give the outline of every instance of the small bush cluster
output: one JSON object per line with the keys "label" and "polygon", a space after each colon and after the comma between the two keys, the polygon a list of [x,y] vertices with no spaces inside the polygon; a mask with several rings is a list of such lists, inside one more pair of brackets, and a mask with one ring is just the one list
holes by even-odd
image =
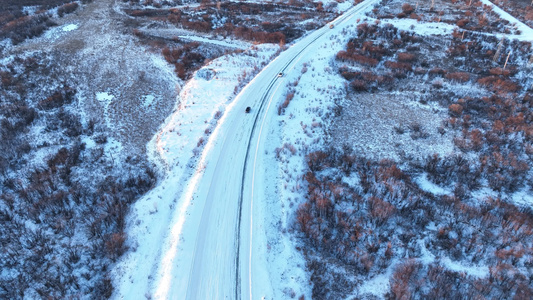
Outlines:
{"label": "small bush cluster", "polygon": [[[390,25],[381,26],[362,23],[358,25],[357,37],[350,40],[346,46],[346,50],[339,51],[336,56],[337,61],[344,64],[338,70],[344,78],[350,81],[350,87],[355,91],[359,92],[373,90],[380,88],[388,89],[392,86],[396,79],[402,79],[406,78],[412,74],[424,75],[429,72],[425,69],[418,66],[425,65],[425,61],[419,61],[421,49],[417,45],[420,41],[419,37],[411,33],[403,31],[399,31],[394,27]],[[354,64],[367,70],[364,71],[351,71],[349,65]]]}
{"label": "small bush cluster", "polygon": [[290,102],[294,97],[294,91],[290,91],[286,94],[284,102],[279,105],[278,108],[278,115],[280,115],[283,113],[290,103]]}
{"label": "small bush cluster", "polygon": [[483,177],[487,180],[491,188],[498,191],[508,191],[513,192],[527,184],[527,175],[532,166],[529,147],[533,141],[533,128],[528,120],[533,118],[531,110],[531,98],[527,93],[524,97],[510,98],[494,95],[490,97],[461,99],[449,107],[451,117],[448,122],[448,126],[455,126],[463,133],[455,139],[456,145],[464,151],[476,151],[479,155],[479,161],[477,165],[478,173],[482,171],[486,172]]}
{"label": "small bush cluster", "polygon": [[0,29],[0,37],[5,38],[10,38],[13,44],[18,44],[28,38],[32,38],[41,34],[50,26],[55,24],[49,20],[49,15],[45,14],[38,14],[40,15],[28,16],[24,16],[11,21],[4,25]]}
{"label": "small bush cluster", "polygon": [[72,3],[68,3],[63,5],[58,8],[57,12],[60,17],[62,17],[66,14],[69,14],[73,12],[79,7],[78,3],[74,2]]}
{"label": "small bush cluster", "polygon": [[72,102],[76,93],[75,90],[67,86],[60,88],[56,91],[50,96],[43,100],[38,103],[39,108],[44,110],[48,110],[61,107]]}
{"label": "small bush cluster", "polygon": [[200,52],[194,50],[201,45],[197,42],[190,42],[181,46],[171,49],[167,47],[163,48],[162,53],[168,63],[175,65],[175,71],[179,78],[184,80],[190,77],[193,72],[198,69],[203,65],[205,58]]}

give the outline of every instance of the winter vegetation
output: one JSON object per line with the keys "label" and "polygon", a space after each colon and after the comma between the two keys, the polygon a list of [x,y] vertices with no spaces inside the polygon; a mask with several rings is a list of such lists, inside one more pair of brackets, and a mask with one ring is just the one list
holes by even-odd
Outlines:
{"label": "winter vegetation", "polygon": [[[234,276],[232,286],[214,287],[226,294],[263,299],[532,299],[533,241],[533,3],[528,0],[476,0],[254,1],[236,2],[172,0],[5,0],[0,5],[0,299],[55,299],[162,298],[201,295],[194,287],[206,286],[202,272],[221,282]],[[205,258],[211,268],[197,271],[204,258],[197,253],[228,253],[232,270]],[[358,3],[374,4],[343,19],[327,24]],[[214,219],[216,230],[210,232],[206,219]]]}
{"label": "winter vegetation", "polygon": [[[41,35],[46,29],[58,25],[50,18],[56,15],[60,17],[73,12],[79,7],[78,3],[71,0],[55,0],[51,1],[41,0],[5,0],[0,5],[0,39],[9,38],[13,44],[18,44],[26,39]],[[79,3],[88,3],[93,0],[84,0]]]}
{"label": "winter vegetation", "polygon": [[[332,64],[345,81],[346,95],[332,110],[337,117],[324,126],[333,139],[328,148],[306,147],[297,152],[288,142],[275,153],[283,166],[292,155],[305,155],[306,166],[301,176],[282,176],[289,191],[302,190],[303,200],[294,212],[296,229],[300,231],[302,244],[297,246],[306,258],[314,299],[333,299],[378,297],[383,298],[529,298],[533,292],[529,283],[530,240],[526,223],[532,221],[531,202],[523,202],[520,195],[530,194],[533,189],[531,166],[531,43],[486,35],[481,32],[494,32],[495,28],[467,28],[460,26],[449,35],[421,36],[411,31],[402,31],[387,22],[361,22],[356,26],[355,34],[336,55]],[[394,10],[395,1],[387,1],[389,5],[379,6],[368,15],[382,19],[414,17],[410,4],[398,5],[400,16],[382,15]],[[433,118],[420,114],[415,118],[406,106],[416,106],[421,113],[426,106],[434,111]],[[384,136],[393,147],[372,144],[367,135],[379,140]],[[370,108],[384,112],[354,112],[349,109],[365,110]],[[431,5],[429,0],[417,8]],[[442,9],[438,2],[432,10]],[[418,144],[428,149],[413,148]],[[390,122],[377,118],[393,118]],[[289,111],[285,101],[282,109]]]}
{"label": "winter vegetation", "polygon": [[[483,1],[477,0],[436,0],[413,2],[415,1],[387,0],[383,0],[372,12],[367,15],[380,19],[413,19],[422,22],[434,22],[455,25],[461,29],[480,32],[514,34],[519,34],[518,29],[509,20],[492,11],[492,7]],[[506,1],[515,3],[520,1]]]}
{"label": "winter vegetation", "polygon": [[502,9],[525,24],[531,28],[533,28],[533,7],[530,2],[525,0],[521,1],[497,0],[492,1],[492,3],[498,6],[498,8]]}
{"label": "winter vegetation", "polygon": [[325,9],[322,2],[299,2],[293,1],[288,3],[252,2],[216,2],[204,1],[198,6],[169,7],[169,2],[159,4],[141,1],[141,3],[132,4],[132,8],[125,10],[130,16],[138,17],[145,22],[154,22],[160,24],[165,21],[178,28],[192,31],[202,34],[207,34],[225,39],[230,37],[258,43],[271,43],[284,44],[300,37],[307,31],[317,29],[333,18],[337,9],[334,4]]}
{"label": "winter vegetation", "polygon": [[[64,23],[71,15],[66,15],[85,5],[91,8],[101,3],[54,1],[7,1],[8,11],[17,16],[18,10],[26,15],[20,18],[31,19],[40,14],[47,14],[58,26],[30,39],[20,39],[18,46],[13,37],[25,35],[25,27],[2,27],[3,38],[10,38],[2,42],[2,57],[0,61],[0,190],[0,243],[3,250],[0,254],[0,299],[18,299],[109,298],[114,290],[109,268],[128,248],[126,244],[125,221],[131,203],[155,185],[157,177],[154,165],[147,159],[144,148],[134,148],[132,136],[127,131],[116,132],[113,104],[114,96],[99,90],[113,90],[118,97],[121,89],[114,84],[116,79],[109,71],[105,77],[106,87],[86,75],[96,76],[108,63],[110,52],[96,54],[100,69],[93,64],[94,52],[86,57],[80,54],[79,43],[72,43],[72,32],[84,36],[88,44],[112,40],[103,35],[88,35],[75,24]],[[130,79],[131,73],[126,66],[120,74]],[[146,122],[144,135],[154,135]],[[98,112],[101,104],[107,105],[104,116]],[[135,84],[148,91],[142,79]],[[121,37],[115,34],[113,42],[117,44]],[[167,81],[159,72],[158,82]],[[144,68],[143,72],[150,74],[151,68]],[[160,105],[152,99],[153,107]],[[61,43],[57,43],[57,36],[61,36]],[[91,31],[99,27],[93,24]],[[82,14],[78,21],[87,16]]]}
{"label": "winter vegetation", "polygon": [[[113,153],[112,147],[119,146],[112,138],[108,138],[104,128],[94,120],[83,123],[79,112],[74,108],[78,97],[76,89],[61,81],[62,75],[58,74],[49,58],[41,56],[13,57],[8,63],[0,66],[2,83],[1,120],[0,176],[2,184],[0,195],[0,215],[3,223],[0,229],[2,278],[0,282],[0,296],[7,299],[34,298],[62,298],[89,295],[99,298],[108,298],[113,290],[107,275],[109,265],[126,251],[124,227],[129,204],[155,184],[153,166],[138,157],[124,157]],[[36,83],[44,80],[50,89],[43,94]],[[46,77],[54,73],[59,77],[54,80]]]}

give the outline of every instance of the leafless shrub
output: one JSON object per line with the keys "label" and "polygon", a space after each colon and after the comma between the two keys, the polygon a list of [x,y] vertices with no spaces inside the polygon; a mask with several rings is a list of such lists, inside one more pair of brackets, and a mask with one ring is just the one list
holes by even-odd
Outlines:
{"label": "leafless shrub", "polygon": [[384,65],[389,68],[395,70],[401,71],[404,72],[408,72],[412,71],[412,64],[404,62],[398,62],[390,61],[386,61]]}
{"label": "leafless shrub", "polygon": [[77,91],[65,85],[65,87],[56,91],[49,97],[39,102],[39,106],[41,109],[48,110],[60,107],[64,106],[63,105],[71,103],[74,99],[74,95],[75,95]]}
{"label": "leafless shrub", "polygon": [[462,114],[463,110],[463,106],[459,104],[451,104],[449,107],[450,116],[451,115],[455,117],[459,117]]}
{"label": "leafless shrub", "polygon": [[453,72],[455,73],[450,73],[446,74],[446,77],[447,79],[459,82],[467,82],[470,78],[470,74],[469,74],[465,72]]}
{"label": "leafless shrub", "polygon": [[416,55],[415,55],[411,53],[401,52],[399,53],[398,54],[398,61],[403,62],[412,62],[416,60]]}
{"label": "leafless shrub", "polygon": [[106,255],[112,259],[113,260],[115,260],[123,254],[127,249],[127,248],[124,243],[126,238],[125,233],[123,232],[119,232],[117,233],[113,233],[108,236],[105,242]]}
{"label": "leafless shrub", "polygon": [[79,7],[78,3],[74,2],[70,3],[68,3],[63,5],[58,8],[57,12],[60,17],[62,17],[66,14],[69,14],[73,12]]}
{"label": "leafless shrub", "polygon": [[280,115],[283,113],[290,103],[290,102],[294,97],[294,92],[289,92],[286,96],[284,102],[278,106],[278,115]]}

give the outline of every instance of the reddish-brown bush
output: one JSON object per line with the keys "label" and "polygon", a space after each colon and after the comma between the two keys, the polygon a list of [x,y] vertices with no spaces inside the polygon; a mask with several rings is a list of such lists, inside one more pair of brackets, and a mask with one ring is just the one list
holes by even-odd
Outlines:
{"label": "reddish-brown bush", "polygon": [[66,14],[72,13],[73,12],[79,7],[78,3],[74,2],[72,3],[65,4],[59,7],[57,11],[58,15],[61,17]]}
{"label": "reddish-brown bush", "polygon": [[450,116],[451,115],[455,117],[459,117],[462,114],[463,110],[463,106],[459,104],[451,104],[449,107]]}
{"label": "reddish-brown bush", "polygon": [[493,75],[504,76],[508,76],[512,73],[507,69],[505,69],[498,67],[494,68],[491,68],[489,71],[490,74]]}
{"label": "reddish-brown bush", "polygon": [[288,106],[290,103],[290,102],[294,97],[294,92],[291,92],[287,94],[285,99],[283,103],[278,107],[278,115],[281,115]]}
{"label": "reddish-brown bush", "polygon": [[338,60],[345,61],[351,61],[359,63],[365,65],[373,67],[377,65],[378,64],[378,60],[373,58],[358,54],[342,50],[337,53],[336,57]]}
{"label": "reddish-brown bush", "polygon": [[398,61],[403,62],[412,62],[416,60],[416,55],[409,53],[404,52],[400,52],[399,54],[398,52]]}
{"label": "reddish-brown bush", "polygon": [[429,75],[430,74],[445,75],[447,73],[446,70],[436,67],[434,68],[433,68],[429,71]]}
{"label": "reddish-brown bush", "polygon": [[206,33],[211,31],[212,30],[212,26],[210,22],[204,21],[185,21],[181,23],[183,24],[183,26],[192,30],[193,30]]}
{"label": "reddish-brown bush", "polygon": [[369,205],[371,214],[371,216],[377,219],[379,224],[385,221],[390,217],[391,217],[395,210],[395,206],[377,197],[370,197],[368,200]]}
{"label": "reddish-brown bush", "polygon": [[420,267],[420,263],[418,263],[414,260],[409,260],[404,263],[400,265],[395,269],[391,279],[391,290],[393,295],[395,299],[411,299],[410,283],[411,277]]}
{"label": "reddish-brown bush", "polygon": [[355,79],[357,80],[353,80],[350,84],[350,86],[353,90],[358,91],[364,91],[368,90],[368,85],[365,80]]}
{"label": "reddish-brown bush", "polygon": [[407,15],[411,14],[414,10],[414,8],[408,3],[404,3],[402,6],[402,12]]}
{"label": "reddish-brown bush", "polygon": [[467,82],[470,78],[470,74],[465,72],[455,72],[446,74],[447,79],[459,82]]}
{"label": "reddish-brown bush", "polygon": [[357,75],[357,73],[356,72],[344,71],[342,73],[341,71],[341,76],[347,80],[349,80],[349,81],[354,79]]}
{"label": "reddish-brown bush", "polygon": [[465,27],[469,22],[469,20],[467,19],[461,19],[457,21],[456,24],[458,27],[465,28]]}
{"label": "reddish-brown bush", "polygon": [[377,32],[377,26],[375,25],[369,25],[369,24],[365,22],[360,24],[357,27],[358,35],[360,38],[364,38]]}
{"label": "reddish-brown bush", "polygon": [[56,91],[50,96],[43,100],[39,102],[39,108],[46,110],[57,108],[70,103],[74,100],[74,95],[76,94],[76,90],[73,89],[68,86]]}
{"label": "reddish-brown bush", "polygon": [[500,93],[513,93],[517,92],[521,89],[520,85],[519,85],[513,81],[508,79],[501,79],[500,77],[496,76],[489,76],[487,77],[481,78],[478,80],[478,84],[489,87],[492,91]]}
{"label": "reddish-brown bush", "polygon": [[126,239],[126,236],[124,232],[120,232],[116,233],[110,234],[105,242],[105,247],[106,253],[108,257],[114,260],[121,256],[127,249],[127,248],[124,243]]}
{"label": "reddish-brown bush", "polygon": [[307,158],[307,163],[311,171],[318,171],[325,167],[329,165],[327,162],[328,156],[328,154],[322,151],[316,151],[307,155],[306,160]]}
{"label": "reddish-brown bush", "polygon": [[412,63],[402,62],[386,61],[384,65],[389,68],[393,70],[406,71],[412,71]]}

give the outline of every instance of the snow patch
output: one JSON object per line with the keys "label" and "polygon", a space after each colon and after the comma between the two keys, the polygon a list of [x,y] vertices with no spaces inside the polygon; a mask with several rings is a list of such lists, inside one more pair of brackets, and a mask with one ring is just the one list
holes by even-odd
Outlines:
{"label": "snow patch", "polygon": [[523,190],[521,191],[516,192],[512,195],[512,199],[517,205],[522,206],[532,206],[533,204],[533,193],[530,191]]}
{"label": "snow patch", "polygon": [[396,27],[400,30],[407,31],[413,31],[420,35],[424,36],[435,35],[446,35],[450,34],[457,28],[455,25],[447,24],[448,23],[419,22],[413,19],[385,19],[380,21],[385,24],[390,24]]}
{"label": "snow patch", "polygon": [[427,178],[427,174],[424,174],[414,179],[416,180],[415,181],[421,189],[427,192],[429,192],[435,195],[447,195],[453,193],[449,190],[441,187],[437,185],[432,182]]}
{"label": "snow patch", "polygon": [[25,6],[22,8],[22,12],[25,14],[29,15],[33,15],[38,11],[39,7],[38,5],[34,6]]}
{"label": "snow patch", "polygon": [[489,275],[489,268],[486,266],[466,266],[459,263],[460,262],[452,261],[449,257],[445,257],[440,260],[441,265],[449,269],[450,270],[457,272],[463,272],[471,276],[477,277],[479,278],[483,278]]}
{"label": "snow patch", "polygon": [[75,30],[79,28],[79,25],[75,24],[68,24],[61,26],[52,28],[46,31],[43,36],[46,39],[51,39],[49,40],[54,41],[56,40],[63,35]]}
{"label": "snow patch", "polygon": [[67,32],[68,32],[78,29],[79,26],[76,24],[69,24],[61,27],[62,31]]}
{"label": "snow patch", "polygon": [[244,42],[243,42],[236,40],[217,40],[204,37],[200,36],[186,35],[180,35],[179,38],[185,40],[194,41],[211,44],[230,48],[236,48],[240,49],[243,48],[247,48],[252,44]]}
{"label": "snow patch", "polygon": [[359,186],[360,182],[360,178],[356,172],[352,172],[350,175],[342,178],[342,181],[352,187]]}
{"label": "snow patch", "polygon": [[151,106],[154,100],[155,100],[155,96],[153,95],[145,95],[143,98],[143,105],[145,108]]}
{"label": "snow patch", "polygon": [[114,99],[114,96],[106,92],[99,92],[101,93],[96,93],[96,97],[98,101],[104,102],[108,102]]}
{"label": "snow patch", "polygon": [[96,145],[95,141],[91,138],[87,136],[86,136],[82,138],[82,142],[85,143],[85,147],[88,149],[94,148]]}
{"label": "snow patch", "polygon": [[390,291],[390,279],[389,281],[390,274],[386,273],[387,274],[382,274],[378,275],[362,284],[359,290],[359,295],[371,294],[376,296],[382,299],[385,299],[385,295]]}
{"label": "snow patch", "polygon": [[422,263],[426,265],[428,265],[434,262],[435,260],[435,255],[428,250],[427,249],[425,245],[425,239],[421,239],[417,241],[417,242],[420,247],[421,253],[421,257],[419,258]]}

